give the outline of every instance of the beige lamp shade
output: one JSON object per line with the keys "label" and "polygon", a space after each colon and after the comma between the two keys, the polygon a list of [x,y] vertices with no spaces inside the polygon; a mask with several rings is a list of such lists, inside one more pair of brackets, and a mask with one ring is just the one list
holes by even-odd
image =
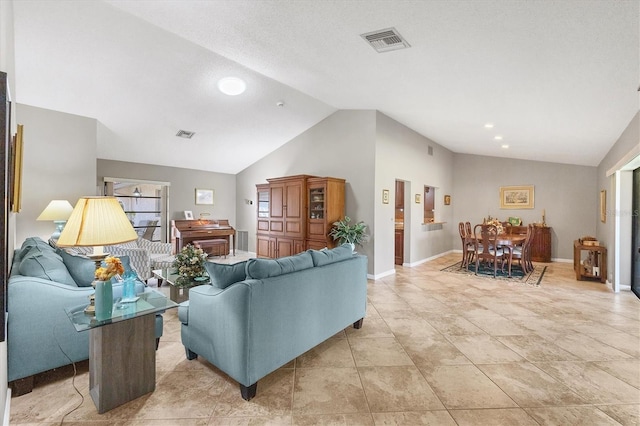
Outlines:
{"label": "beige lamp shade", "polygon": [[84,197],[79,199],[58,240],[57,245],[62,247],[81,246],[98,246],[111,245],[136,240],[137,234],[118,201],[115,197]]}
{"label": "beige lamp shade", "polygon": [[41,213],[36,220],[39,221],[66,221],[69,217],[73,210],[73,206],[66,200],[52,200]]}

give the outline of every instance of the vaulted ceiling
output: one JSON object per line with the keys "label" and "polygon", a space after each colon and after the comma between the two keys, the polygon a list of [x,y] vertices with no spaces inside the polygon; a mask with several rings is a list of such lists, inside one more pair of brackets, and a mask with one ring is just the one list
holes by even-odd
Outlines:
{"label": "vaulted ceiling", "polygon": [[[16,100],[21,103],[96,118],[99,122],[98,157],[236,174],[339,109],[375,109],[455,152],[597,166],[639,109],[640,61],[640,1],[551,1],[487,0],[483,1],[327,0],[103,1],[19,1],[13,3],[16,58]],[[395,27],[411,47],[378,54],[360,34]],[[247,90],[239,96],[226,96],[217,89],[218,79],[231,75],[245,79]],[[175,137],[180,129],[196,132],[191,140]]]}

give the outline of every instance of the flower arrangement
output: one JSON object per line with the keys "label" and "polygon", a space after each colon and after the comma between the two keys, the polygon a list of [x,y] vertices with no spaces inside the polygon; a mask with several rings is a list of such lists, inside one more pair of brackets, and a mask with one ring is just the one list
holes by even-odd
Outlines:
{"label": "flower arrangement", "polygon": [[197,248],[190,243],[182,248],[180,252],[176,256],[172,266],[181,277],[177,281],[178,284],[183,285],[190,283],[194,278],[203,276],[205,273],[204,263],[209,255],[199,248]]}
{"label": "flower arrangement", "polygon": [[498,219],[494,218],[486,222],[486,224],[496,226],[498,235],[503,233],[504,231],[502,224]]}
{"label": "flower arrangement", "polygon": [[124,272],[124,268],[119,258],[117,257],[110,256],[105,258],[104,263],[102,263],[106,266],[102,266],[96,269],[95,274],[95,279],[99,281],[108,281],[112,278],[117,275],[122,275]]}

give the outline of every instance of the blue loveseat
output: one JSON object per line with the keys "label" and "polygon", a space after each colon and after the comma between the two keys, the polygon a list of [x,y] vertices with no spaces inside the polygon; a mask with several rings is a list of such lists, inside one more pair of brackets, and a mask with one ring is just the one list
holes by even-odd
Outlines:
{"label": "blue loveseat", "polygon": [[190,288],[189,300],[180,304],[181,337],[188,359],[194,359],[200,355],[238,382],[244,399],[249,401],[256,393],[258,380],[352,324],[356,328],[360,328],[366,311],[367,283],[367,257],[353,254],[349,244],[330,250],[312,250],[293,256],[276,259],[252,259],[232,266],[207,262],[206,267],[211,279],[211,284]]}
{"label": "blue loveseat", "polygon": [[[8,287],[7,345],[8,349],[8,378],[17,394],[29,392],[33,387],[33,375],[89,358],[89,332],[77,332],[63,309],[88,303],[88,297],[95,292],[91,284],[95,269],[95,263],[85,257],[73,256],[58,248],[53,247],[38,237],[32,237],[25,240],[20,249],[15,250]],[[162,315],[156,315],[156,339],[162,335],[163,325]],[[122,285],[114,282],[113,289],[114,299],[122,297]],[[145,288],[142,282],[136,282],[136,293],[153,290]],[[128,269],[128,258],[121,257],[123,264]]]}

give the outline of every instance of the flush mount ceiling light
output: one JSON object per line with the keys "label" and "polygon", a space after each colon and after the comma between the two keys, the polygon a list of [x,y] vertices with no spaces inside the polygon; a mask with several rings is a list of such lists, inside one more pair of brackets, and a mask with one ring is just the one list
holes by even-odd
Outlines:
{"label": "flush mount ceiling light", "polygon": [[494,126],[494,124],[492,123],[486,123],[484,126],[484,128],[489,129],[493,128]]}
{"label": "flush mount ceiling light", "polygon": [[503,140],[503,136],[499,135],[497,135],[493,138],[496,140]]}
{"label": "flush mount ceiling light", "polygon": [[238,95],[242,93],[246,90],[246,83],[242,79],[235,77],[225,77],[218,81],[218,87],[221,92],[230,96],[234,96]]}
{"label": "flush mount ceiling light", "polygon": [[506,149],[510,148],[509,147],[509,145],[507,144],[503,144],[502,143],[501,148]]}

